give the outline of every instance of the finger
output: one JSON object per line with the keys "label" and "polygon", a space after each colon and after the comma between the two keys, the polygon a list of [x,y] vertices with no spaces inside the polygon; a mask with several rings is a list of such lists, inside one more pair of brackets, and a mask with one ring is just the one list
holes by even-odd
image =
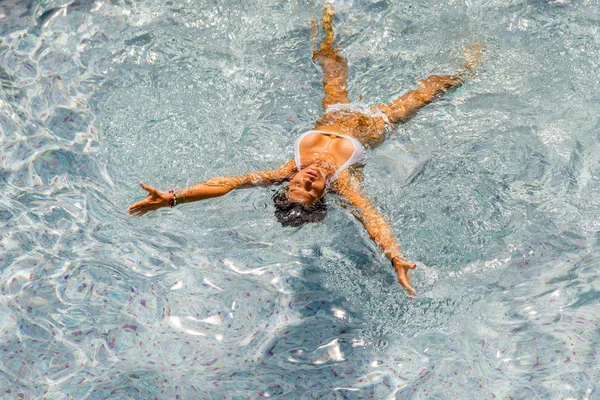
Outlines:
{"label": "finger", "polygon": [[152,194],[157,190],[152,187],[144,184],[145,183],[140,183],[140,186],[145,190],[151,194]]}
{"label": "finger", "polygon": [[136,214],[141,212],[143,214],[147,213],[147,212],[161,208],[162,207],[158,204],[151,202],[150,202],[146,199],[134,204],[128,208],[128,212],[131,214]]}
{"label": "finger", "polygon": [[405,270],[399,270],[398,273],[398,278],[401,285],[406,288],[411,286],[410,285],[410,284],[407,276]]}
{"label": "finger", "polygon": [[416,268],[417,265],[415,263],[407,262],[409,261],[405,262],[404,262],[402,266],[405,268],[411,269],[411,270]]}
{"label": "finger", "polygon": [[414,288],[410,285],[409,280],[407,274],[405,270],[403,270],[398,272],[398,278],[401,285],[412,295],[416,295],[416,292]]}
{"label": "finger", "polygon": [[148,211],[157,208],[150,203],[146,199],[136,203],[132,205],[127,209],[130,213],[142,211],[146,212]]}
{"label": "finger", "polygon": [[128,207],[128,210],[130,213],[137,210],[138,209],[143,206],[143,201],[139,201],[141,202],[137,202]]}
{"label": "finger", "polygon": [[398,267],[401,267],[409,269],[415,269],[417,265],[414,263],[413,263],[406,261],[402,261],[398,263]]}
{"label": "finger", "polygon": [[148,210],[144,210],[140,209],[141,210],[137,210],[131,213],[134,217],[138,217],[144,215],[147,211]]}
{"label": "finger", "polygon": [[136,209],[129,210],[129,214],[133,215],[137,215],[141,213],[142,212],[144,212],[144,210],[140,208],[136,208]]}

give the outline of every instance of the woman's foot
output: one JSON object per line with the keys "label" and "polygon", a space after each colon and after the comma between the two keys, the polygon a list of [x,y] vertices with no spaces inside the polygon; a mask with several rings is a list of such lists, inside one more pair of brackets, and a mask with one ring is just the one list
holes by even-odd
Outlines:
{"label": "woman's foot", "polygon": [[326,3],[323,8],[322,21],[322,25],[325,32],[325,38],[321,44],[319,53],[324,53],[334,51],[335,53],[335,49],[333,49],[333,44],[335,37],[333,26],[333,18],[335,15],[332,5],[330,3]]}
{"label": "woman's foot", "polygon": [[471,77],[474,73],[473,69],[479,66],[483,63],[483,55],[486,49],[485,45],[481,41],[465,47],[463,51],[465,56],[466,62],[461,65],[461,69],[451,76],[462,81],[467,77]]}

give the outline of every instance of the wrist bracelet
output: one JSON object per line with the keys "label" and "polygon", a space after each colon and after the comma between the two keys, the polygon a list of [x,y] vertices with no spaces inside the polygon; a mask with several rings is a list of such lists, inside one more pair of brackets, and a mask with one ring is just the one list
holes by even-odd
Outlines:
{"label": "wrist bracelet", "polygon": [[169,190],[168,193],[173,195],[173,198],[169,200],[169,204],[171,208],[175,207],[177,204],[177,198],[174,190]]}

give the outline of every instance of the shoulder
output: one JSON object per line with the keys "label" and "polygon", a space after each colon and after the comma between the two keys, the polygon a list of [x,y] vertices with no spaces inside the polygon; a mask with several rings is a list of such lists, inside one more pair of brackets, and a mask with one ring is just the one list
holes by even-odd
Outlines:
{"label": "shoulder", "polygon": [[339,176],[332,184],[332,189],[338,193],[351,192],[355,192],[357,193],[362,192],[362,186],[364,178],[363,169],[365,164],[355,164],[342,171]]}
{"label": "shoulder", "polygon": [[354,190],[352,183],[352,177],[349,169],[344,169],[339,175],[331,184],[331,189],[336,193],[340,195],[345,195],[350,192]]}

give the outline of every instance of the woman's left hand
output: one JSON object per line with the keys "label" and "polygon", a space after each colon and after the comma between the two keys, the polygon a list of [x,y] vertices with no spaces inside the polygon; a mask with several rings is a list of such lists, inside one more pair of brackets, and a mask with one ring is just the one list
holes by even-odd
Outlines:
{"label": "woman's left hand", "polygon": [[146,212],[169,206],[170,204],[170,199],[173,195],[168,193],[164,193],[157,190],[153,187],[140,183],[141,187],[148,192],[148,196],[143,200],[133,204],[128,208],[128,212],[133,215],[138,216],[145,214]]}
{"label": "woman's left hand", "polygon": [[399,258],[395,258],[392,262],[397,274],[399,282],[409,293],[411,296],[415,296],[416,292],[414,288],[410,285],[410,283],[408,275],[408,271],[416,268],[416,264],[403,260]]}

